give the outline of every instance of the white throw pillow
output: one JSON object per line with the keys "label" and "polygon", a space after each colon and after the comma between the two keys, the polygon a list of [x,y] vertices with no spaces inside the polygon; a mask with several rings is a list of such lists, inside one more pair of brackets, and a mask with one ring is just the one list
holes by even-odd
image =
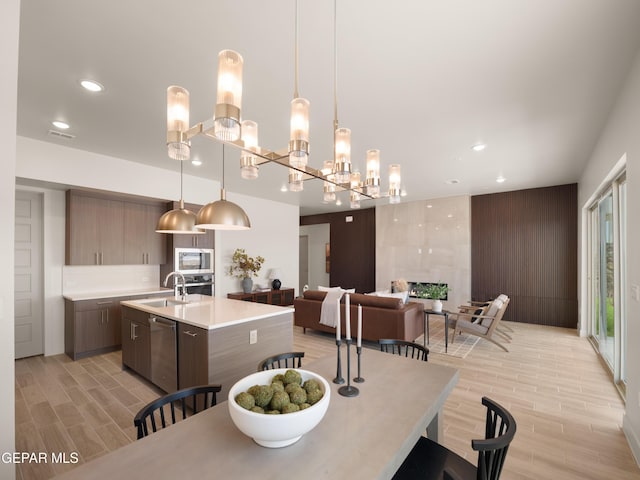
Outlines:
{"label": "white throw pillow", "polygon": [[332,287],[318,286],[317,290],[322,291],[338,290],[341,290],[341,287]]}
{"label": "white throw pillow", "polygon": [[318,290],[320,291],[324,291],[339,290],[343,291],[345,293],[355,293],[355,288],[349,289],[343,289],[340,287],[330,287],[318,286]]}
{"label": "white throw pillow", "polygon": [[393,293],[387,292],[374,292],[369,295],[373,295],[381,297],[397,298],[401,299],[404,303],[406,303],[406,299],[408,296],[408,292],[397,292]]}

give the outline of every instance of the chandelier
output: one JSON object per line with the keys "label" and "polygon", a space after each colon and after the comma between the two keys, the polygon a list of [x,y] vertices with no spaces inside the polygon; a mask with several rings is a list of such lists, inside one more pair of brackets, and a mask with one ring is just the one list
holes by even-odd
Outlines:
{"label": "chandelier", "polygon": [[375,149],[368,150],[366,160],[366,175],[363,182],[359,172],[353,171],[351,157],[351,129],[338,126],[337,77],[337,0],[334,1],[334,83],[333,160],[325,161],[320,170],[309,165],[309,101],[299,96],[298,87],[298,4],[295,0],[295,76],[293,99],[291,103],[290,134],[288,147],[274,151],[258,144],[258,125],[255,121],[241,119],[243,57],[230,49],[219,52],[216,102],[213,117],[189,126],[189,92],[180,86],[169,86],[167,93],[167,151],[170,158],[181,161],[190,159],[191,139],[196,136],[202,136],[240,150],[240,169],[242,178],[250,180],[258,178],[259,166],[266,163],[278,164],[288,169],[289,191],[301,191],[305,181],[315,179],[323,181],[323,202],[339,201],[336,194],[343,191],[349,191],[351,208],[360,208],[360,200],[388,197],[391,203],[398,203],[400,199],[401,184],[400,165],[394,164],[389,166],[389,190],[385,193],[380,190],[380,151]]}

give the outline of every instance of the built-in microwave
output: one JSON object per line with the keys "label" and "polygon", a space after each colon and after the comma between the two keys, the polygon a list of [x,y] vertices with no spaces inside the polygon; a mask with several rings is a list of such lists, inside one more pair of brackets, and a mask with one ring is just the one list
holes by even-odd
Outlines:
{"label": "built-in microwave", "polygon": [[214,250],[212,249],[184,248],[175,248],[174,269],[184,274],[192,274],[213,273],[214,257]]}

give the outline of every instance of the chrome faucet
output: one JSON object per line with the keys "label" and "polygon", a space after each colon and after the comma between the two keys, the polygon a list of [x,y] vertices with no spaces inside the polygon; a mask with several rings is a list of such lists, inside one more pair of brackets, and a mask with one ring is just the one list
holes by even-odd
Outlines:
{"label": "chrome faucet", "polygon": [[181,300],[185,302],[187,298],[186,283],[184,275],[181,272],[175,271],[169,273],[166,277],[164,281],[164,286],[167,287],[169,278],[173,275],[180,277],[182,281],[182,291]]}

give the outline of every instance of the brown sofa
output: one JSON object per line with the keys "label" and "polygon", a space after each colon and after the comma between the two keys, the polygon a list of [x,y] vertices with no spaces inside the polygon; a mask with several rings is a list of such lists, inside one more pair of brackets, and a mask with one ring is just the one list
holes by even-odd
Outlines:
{"label": "brown sofa", "polygon": [[[351,335],[355,339],[357,332],[357,306],[362,304],[363,318],[363,328],[362,339],[376,341],[382,338],[400,339],[408,341],[413,341],[419,336],[423,334],[424,322],[423,303],[411,302],[405,304],[398,298],[381,297],[354,293],[350,295]],[[305,332],[307,328],[335,334],[336,329],[319,323],[322,303],[326,295],[325,291],[309,290],[294,300],[294,324],[303,328]],[[345,328],[345,309],[343,296],[341,303],[341,330],[344,336]]]}

